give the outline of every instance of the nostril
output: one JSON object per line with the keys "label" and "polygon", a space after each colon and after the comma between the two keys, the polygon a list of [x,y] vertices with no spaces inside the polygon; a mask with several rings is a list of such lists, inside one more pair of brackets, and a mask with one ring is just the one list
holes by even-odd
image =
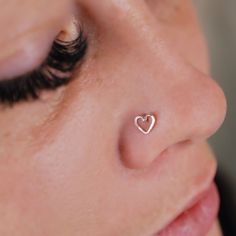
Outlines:
{"label": "nostril", "polygon": [[[190,146],[194,143],[193,140],[189,139],[185,139],[187,140],[183,140],[169,145],[163,152],[165,152],[170,151],[174,149],[177,150],[177,149],[179,150],[183,149],[188,146]],[[162,156],[162,153],[161,154]]]}
{"label": "nostril", "polygon": [[190,145],[194,142],[190,139],[186,139],[186,140],[181,141],[176,144],[176,145],[181,147],[184,146]]}

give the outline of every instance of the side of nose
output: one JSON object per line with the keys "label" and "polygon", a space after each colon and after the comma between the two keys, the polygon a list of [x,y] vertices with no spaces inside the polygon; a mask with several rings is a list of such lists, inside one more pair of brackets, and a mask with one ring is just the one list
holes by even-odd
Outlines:
{"label": "side of nose", "polygon": [[[226,100],[223,91],[214,80],[197,69],[176,51],[175,47],[169,45],[165,35],[157,29],[157,25],[150,20],[147,25],[145,33],[138,43],[134,38],[136,45],[136,51],[134,60],[136,63],[136,67],[129,67],[129,83],[132,83],[131,90],[128,96],[137,98],[127,105],[128,109],[123,128],[120,143],[120,150],[123,156],[128,158],[127,164],[132,167],[144,167],[150,164],[160,153],[176,144],[187,142],[200,142],[205,140],[215,133],[222,123],[225,117],[226,111]],[[152,132],[148,135],[144,135],[133,125],[133,117],[144,114],[155,113],[157,122]],[[133,34],[140,32],[133,29]],[[132,37],[126,40],[132,41]]]}
{"label": "side of nose", "polygon": [[[204,141],[217,131],[221,125],[225,117],[226,109],[226,100],[223,92],[214,80],[203,74],[189,65],[186,65],[185,73],[174,74],[170,72],[168,78],[163,79],[157,78],[145,79],[143,86],[138,85],[135,92],[144,95],[138,97],[135,104],[130,107],[131,112],[129,112],[123,126],[119,145],[122,156],[127,166],[131,168],[144,168],[151,164],[162,152],[175,145],[187,142],[191,143]],[[134,124],[133,120],[135,116],[145,114],[150,113],[156,115],[156,123],[152,130],[148,135],[144,135]]]}

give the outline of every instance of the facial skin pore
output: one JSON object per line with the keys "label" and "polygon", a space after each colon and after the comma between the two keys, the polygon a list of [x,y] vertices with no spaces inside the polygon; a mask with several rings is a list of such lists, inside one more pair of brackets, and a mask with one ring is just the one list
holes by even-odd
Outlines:
{"label": "facial skin pore", "polygon": [[[214,156],[206,141],[221,125],[225,116],[226,104],[223,92],[209,75],[209,65],[206,46],[191,4],[189,0],[104,0],[100,1],[88,0],[71,1],[67,0],[11,0],[7,1],[0,0],[1,5],[0,12],[0,81],[26,71],[39,64],[47,54],[52,42],[60,32],[72,33],[68,25],[76,18],[83,28],[88,40],[88,52],[83,63],[75,74],[75,78],[69,85],[52,92],[43,92],[40,100],[21,103],[11,108],[0,106],[0,235],[35,236],[95,235],[100,236],[150,236],[161,231],[180,214],[196,196],[206,190],[214,178],[216,167]],[[157,125],[149,136],[144,136],[133,126],[133,117],[145,112],[155,112],[157,116]],[[220,235],[215,226],[213,235]]]}

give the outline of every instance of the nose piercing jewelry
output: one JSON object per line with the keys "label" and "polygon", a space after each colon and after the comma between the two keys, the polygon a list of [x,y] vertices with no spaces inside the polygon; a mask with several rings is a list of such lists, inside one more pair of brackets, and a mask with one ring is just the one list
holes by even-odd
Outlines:
{"label": "nose piercing jewelry", "polygon": [[145,115],[140,115],[135,117],[134,122],[135,125],[138,129],[140,131],[145,135],[149,134],[153,129],[156,123],[156,119],[154,115],[152,114],[143,114]]}

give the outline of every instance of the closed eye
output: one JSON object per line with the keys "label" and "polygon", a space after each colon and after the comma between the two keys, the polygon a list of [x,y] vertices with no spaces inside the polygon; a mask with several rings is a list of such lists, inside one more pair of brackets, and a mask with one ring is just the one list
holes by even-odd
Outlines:
{"label": "closed eye", "polygon": [[87,49],[87,39],[85,38],[82,29],[76,39],[71,41],[55,40],[53,44],[50,52],[48,56],[44,62],[36,69],[31,72],[24,75],[19,76],[16,78],[5,80],[0,81],[0,103],[12,106],[13,105],[20,102],[30,100],[35,100],[39,98],[39,92],[42,90],[53,90],[61,86],[68,84],[73,78],[73,72],[84,57],[86,53]]}

